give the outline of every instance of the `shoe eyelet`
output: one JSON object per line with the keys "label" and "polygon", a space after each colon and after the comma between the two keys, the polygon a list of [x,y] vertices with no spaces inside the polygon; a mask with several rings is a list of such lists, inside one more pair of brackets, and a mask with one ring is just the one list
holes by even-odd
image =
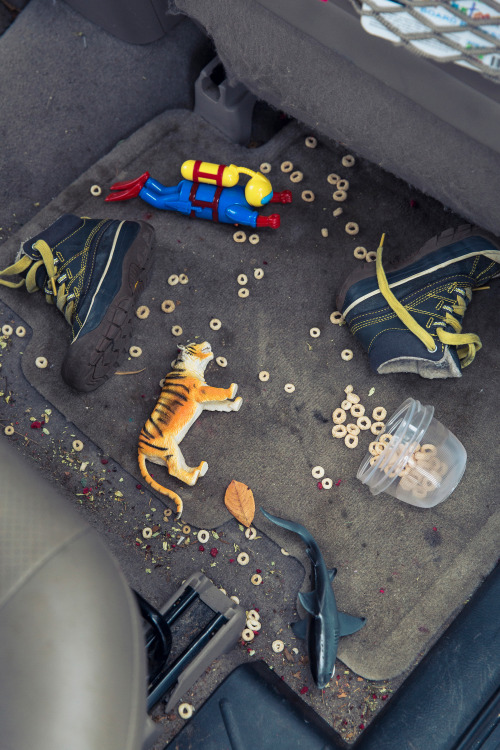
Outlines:
{"label": "shoe eyelet", "polygon": [[429,349],[428,347],[428,352],[430,353],[434,353],[436,352],[438,348],[436,344],[435,345],[433,349]]}

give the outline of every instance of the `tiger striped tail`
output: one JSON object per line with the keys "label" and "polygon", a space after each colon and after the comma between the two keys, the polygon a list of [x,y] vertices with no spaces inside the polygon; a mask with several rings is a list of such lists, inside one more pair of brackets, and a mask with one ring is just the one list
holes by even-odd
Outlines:
{"label": "tiger striped tail", "polygon": [[177,510],[177,518],[180,518],[183,510],[183,502],[179,495],[173,491],[161,485],[154,480],[149,473],[146,466],[146,458],[139,448],[138,453],[138,461],[141,474],[145,481],[155,490],[161,494],[165,495],[175,502]]}

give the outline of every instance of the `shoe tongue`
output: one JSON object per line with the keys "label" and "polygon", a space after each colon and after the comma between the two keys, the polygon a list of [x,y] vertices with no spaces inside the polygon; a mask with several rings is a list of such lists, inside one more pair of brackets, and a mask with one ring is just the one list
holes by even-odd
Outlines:
{"label": "shoe tongue", "polygon": [[[56,222],[46,229],[33,237],[22,244],[19,256],[26,255],[34,260],[41,260],[40,253],[32,246],[39,240],[43,240],[52,248],[77,229],[82,223],[82,219],[74,215],[67,214],[60,217]],[[38,272],[37,274],[37,285],[38,283]]]}

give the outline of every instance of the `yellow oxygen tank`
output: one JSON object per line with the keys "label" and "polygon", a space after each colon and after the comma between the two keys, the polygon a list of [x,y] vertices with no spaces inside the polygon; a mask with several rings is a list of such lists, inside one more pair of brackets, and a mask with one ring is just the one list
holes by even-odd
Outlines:
{"label": "yellow oxygen tank", "polygon": [[186,160],[181,167],[181,173],[184,179],[190,180],[194,182],[201,182],[226,187],[232,187],[238,184],[239,178],[239,170],[237,166],[233,165],[228,166],[205,162],[198,160]]}

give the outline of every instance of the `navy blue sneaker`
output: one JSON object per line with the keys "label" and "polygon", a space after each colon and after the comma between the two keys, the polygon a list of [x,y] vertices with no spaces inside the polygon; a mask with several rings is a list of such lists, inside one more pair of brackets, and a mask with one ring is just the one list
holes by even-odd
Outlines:
{"label": "navy blue sneaker", "polygon": [[[62,364],[62,375],[67,384],[79,391],[88,392],[98,388],[111,376],[128,348],[135,303],[148,281],[153,259],[152,246],[154,231],[149,224],[137,221],[97,220],[66,214],[43,232],[23,243],[13,265],[0,272],[0,284],[17,288],[25,285],[28,292],[43,291],[48,302],[57,306],[71,326],[72,337],[71,344]],[[13,282],[6,279],[16,275],[22,276],[21,282]]]}
{"label": "navy blue sneaker", "polygon": [[420,251],[398,266],[393,267],[386,275],[382,266],[382,241],[377,253],[377,261],[361,271],[356,271],[347,278],[337,297],[337,307],[351,331],[368,353],[371,367],[378,373],[409,372],[428,378],[461,377],[461,369],[471,364],[482,343],[476,334],[462,333],[462,321],[473,290],[486,284],[493,278],[500,275],[500,243],[483,232],[468,225],[455,229],[449,229],[426,243]]}

